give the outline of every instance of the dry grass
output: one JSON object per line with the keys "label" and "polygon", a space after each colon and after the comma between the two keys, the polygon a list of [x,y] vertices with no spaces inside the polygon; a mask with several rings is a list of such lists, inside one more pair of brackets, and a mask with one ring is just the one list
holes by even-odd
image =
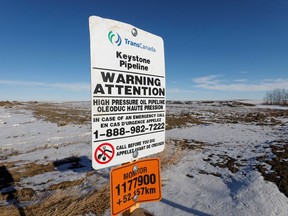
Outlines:
{"label": "dry grass", "polygon": [[12,205],[7,207],[2,206],[2,208],[0,205],[0,208],[1,216],[18,216],[20,215],[18,210],[16,206]]}
{"label": "dry grass", "polygon": [[[110,207],[110,191],[109,184],[104,185],[98,190],[93,191],[88,194],[81,195],[81,184],[85,184],[85,178],[73,181],[64,181],[49,187],[45,190],[45,197],[39,198],[38,192],[35,191],[29,188],[25,188],[21,190],[16,190],[13,192],[17,202],[7,206],[0,206],[1,215],[6,216],[21,215],[20,211],[27,216],[39,216],[37,215],[46,216],[50,215],[57,216],[69,216],[84,215],[89,213],[93,213],[97,215],[103,215],[106,210]],[[71,158],[65,159],[53,162],[46,163],[45,165],[32,162],[32,163],[15,162],[13,163],[2,163],[1,165],[6,167],[9,172],[15,180],[14,184],[17,184],[20,179],[38,174],[55,170],[55,166],[70,162],[77,161],[77,159]],[[156,156],[160,158],[162,171],[172,165],[176,165],[180,161],[184,153],[182,148],[186,149],[187,141],[167,140],[165,150]],[[19,207],[19,203],[24,203],[24,201],[29,201],[30,205]],[[7,196],[1,195],[3,200],[8,200]],[[87,172],[86,177],[91,175],[91,172]]]}
{"label": "dry grass", "polygon": [[176,140],[174,141],[176,146],[181,148],[181,150],[186,150],[184,149],[190,150],[203,149],[206,144],[205,142],[199,141],[192,139],[182,139],[180,140]]}
{"label": "dry grass", "polygon": [[28,104],[27,108],[32,110],[34,115],[35,116],[40,119],[43,119],[50,122],[55,123],[59,126],[64,126],[70,124],[86,124],[90,122],[91,121],[90,110],[85,109],[67,108],[63,106],[60,106],[60,104],[40,103],[36,103],[34,104]]}
{"label": "dry grass", "polygon": [[48,190],[51,191],[51,190],[64,189],[79,185],[82,183],[83,183],[83,179],[78,179],[80,180],[70,181],[64,181],[57,184],[52,185],[48,187]]}
{"label": "dry grass", "polygon": [[50,196],[43,202],[37,205],[31,206],[26,209],[27,213],[29,212],[29,215],[54,216],[70,216],[83,215],[89,213],[93,213],[97,215],[102,215],[109,206],[110,204],[109,186],[105,185],[100,191],[96,191],[86,197],[82,197],[79,195],[72,194],[71,196],[67,190],[58,190]]}
{"label": "dry grass", "polygon": [[33,176],[47,172],[49,172],[54,171],[55,167],[53,164],[53,163],[42,164],[38,164],[34,162],[28,163],[18,166],[15,163],[17,162],[11,162],[9,163],[1,163],[0,165],[1,167],[5,167],[9,172],[13,179],[15,184],[16,183],[19,182],[21,178],[24,178]]}
{"label": "dry grass", "polygon": [[192,115],[188,113],[189,114],[183,114],[179,116],[167,116],[166,119],[166,130],[172,129],[175,128],[179,128],[184,127],[188,124],[194,124],[198,125],[200,124],[204,124],[204,122],[203,122],[197,118],[198,117]]}
{"label": "dry grass", "polygon": [[33,111],[34,116],[40,119],[54,123],[58,124],[58,126],[62,126],[70,124],[86,124],[90,122],[91,120],[90,110],[88,109],[72,108],[68,108],[66,107],[62,104],[31,102],[21,103],[16,101],[10,102],[12,101],[0,101],[0,107],[11,108],[20,105],[25,105],[25,108]]}
{"label": "dry grass", "polygon": [[204,148],[205,143],[200,141],[190,140],[185,139],[181,140],[174,140],[170,139],[172,140],[166,140],[165,148],[163,152],[156,154],[156,157],[159,157],[161,162],[161,168],[162,170],[167,169],[170,165],[175,165],[181,160],[185,153],[186,152],[182,150],[200,150]]}
{"label": "dry grass", "polygon": [[21,103],[16,101],[10,102],[12,101],[0,101],[0,107],[11,108],[18,105],[21,105]]}
{"label": "dry grass", "polygon": [[[53,193],[44,200],[43,202],[26,207],[21,208],[21,210],[27,216],[52,216],[73,216],[84,215],[88,213],[93,213],[97,215],[102,215],[108,207],[109,208],[110,203],[109,184],[103,186],[101,190],[95,191],[86,197],[81,197],[81,195],[73,193],[71,194],[68,189],[64,190],[58,190]],[[18,216],[20,211],[20,207],[16,205],[12,205],[3,207],[5,206],[0,207],[1,216]]]}
{"label": "dry grass", "polygon": [[10,204],[6,206],[0,206],[0,215],[3,216],[24,215],[29,216],[37,215],[46,216],[51,215],[60,216],[83,215],[87,213],[93,213],[101,216],[110,205],[109,184],[104,185],[98,190],[95,189],[89,192],[82,193],[81,189],[84,184],[87,177],[91,176],[91,172],[87,172],[86,177],[72,181],[64,181],[50,186],[42,191],[35,191],[30,188],[25,188],[19,189],[15,186],[20,184],[20,179],[30,177],[47,172],[55,171],[58,165],[69,164],[72,162],[78,162],[78,158],[71,157],[65,159],[44,164],[38,164],[34,162],[25,163],[25,161],[9,162],[0,163],[0,169],[1,173],[0,180],[0,188],[1,190],[6,187],[11,187],[10,191],[0,193],[0,200],[6,201]]}
{"label": "dry grass", "polygon": [[160,163],[162,171],[163,170],[169,167],[169,166],[177,164],[181,159],[183,155],[183,151],[179,147],[173,148],[176,146],[173,146],[173,141],[171,140],[170,140],[166,141],[166,142],[164,151],[163,151],[155,155],[160,158]]}

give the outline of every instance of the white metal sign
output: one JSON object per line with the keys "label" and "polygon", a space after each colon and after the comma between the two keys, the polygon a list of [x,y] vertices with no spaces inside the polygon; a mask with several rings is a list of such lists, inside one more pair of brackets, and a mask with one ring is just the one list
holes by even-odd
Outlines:
{"label": "white metal sign", "polygon": [[92,118],[92,162],[94,170],[117,165],[163,151],[165,142],[165,77],[164,48],[162,38],[134,27],[128,24],[93,16],[89,17],[91,61],[91,96]]}

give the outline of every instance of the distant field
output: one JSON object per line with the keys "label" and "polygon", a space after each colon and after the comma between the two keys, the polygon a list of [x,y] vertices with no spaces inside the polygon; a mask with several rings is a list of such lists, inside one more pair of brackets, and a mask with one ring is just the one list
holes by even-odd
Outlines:
{"label": "distant field", "polygon": [[[288,109],[280,109],[242,101],[192,101],[188,102],[176,101],[169,101],[166,106],[166,146],[163,152],[152,157],[160,157],[161,162],[163,186],[163,199],[160,203],[142,204],[156,215],[230,215],[255,215],[254,211],[262,215],[285,215],[288,209]],[[0,106],[0,190],[0,211],[1,215],[109,215],[110,202],[109,183],[109,168],[97,171],[91,169],[91,139],[90,102],[45,103],[41,102],[17,102],[1,101]],[[244,208],[249,203],[256,203],[251,206]],[[262,210],[258,209],[258,205],[262,205]]]}

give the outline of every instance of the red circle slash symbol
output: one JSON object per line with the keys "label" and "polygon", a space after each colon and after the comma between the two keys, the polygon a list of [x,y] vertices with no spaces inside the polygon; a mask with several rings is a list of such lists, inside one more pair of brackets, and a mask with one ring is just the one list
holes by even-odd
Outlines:
{"label": "red circle slash symbol", "polygon": [[113,145],[112,145],[109,143],[103,143],[97,147],[94,153],[94,157],[96,161],[100,164],[104,164],[108,163],[113,159],[115,152]]}

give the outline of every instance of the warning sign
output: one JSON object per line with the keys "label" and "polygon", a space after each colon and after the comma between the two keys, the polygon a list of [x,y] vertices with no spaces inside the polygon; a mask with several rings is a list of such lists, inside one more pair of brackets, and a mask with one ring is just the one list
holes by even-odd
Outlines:
{"label": "warning sign", "polygon": [[111,211],[112,215],[116,215],[128,209],[134,205],[139,202],[155,201],[160,200],[162,196],[161,193],[160,163],[158,158],[151,159],[146,159],[125,165],[112,169],[110,177],[111,205]]}
{"label": "warning sign", "polygon": [[[165,142],[165,108],[166,104],[165,93],[165,80],[164,47],[162,38],[125,23],[93,16],[89,18],[91,57],[91,96],[92,118],[92,151],[94,155],[93,165],[94,169],[99,169],[124,163],[136,159],[134,155],[137,155],[137,159],[163,151]],[[112,149],[109,145],[105,146],[107,150],[103,150],[103,147],[98,147],[104,143],[111,143],[114,150],[113,158],[111,154]]]}

